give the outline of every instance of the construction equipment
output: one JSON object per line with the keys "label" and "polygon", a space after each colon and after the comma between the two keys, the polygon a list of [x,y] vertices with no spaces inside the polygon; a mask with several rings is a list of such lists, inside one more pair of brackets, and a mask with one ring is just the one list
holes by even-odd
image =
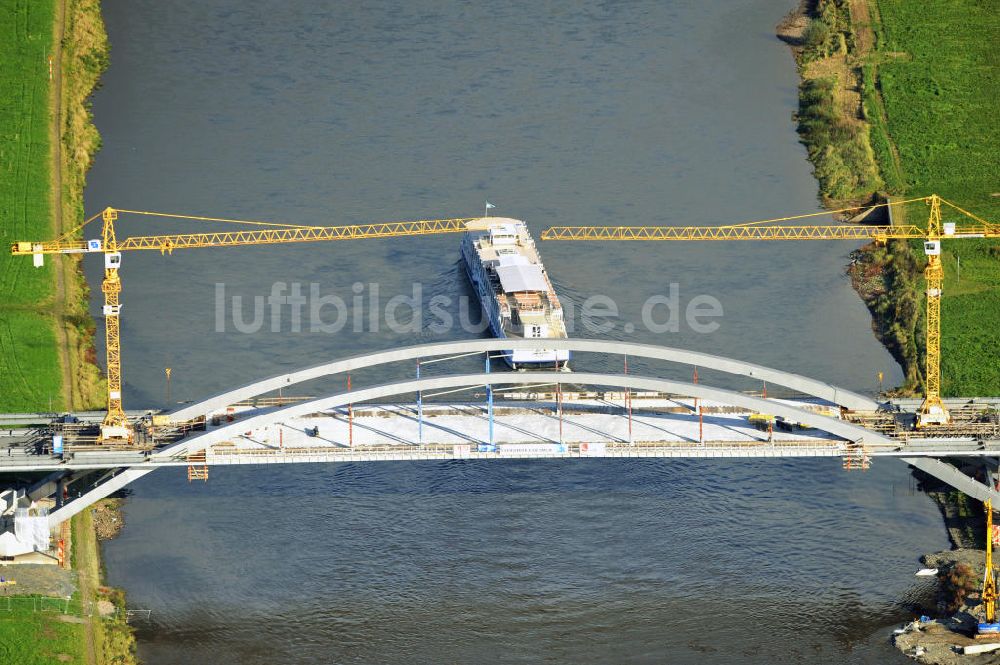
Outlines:
{"label": "construction equipment", "polygon": [[[57,239],[49,242],[15,242],[10,250],[13,255],[33,255],[35,267],[40,267],[46,254],[104,253],[105,274],[103,282],[107,372],[107,413],[101,427],[100,443],[127,443],[132,441],[132,430],[123,408],[119,321],[122,305],[119,298],[122,286],[119,274],[122,252],[137,250],[158,250],[165,255],[179,249],[293,243],[410,236],[463,232],[471,218],[412,221],[341,226],[308,226],[119,209],[109,207]],[[230,232],[172,234],[130,237],[118,240],[114,223],[122,213],[177,219],[268,227],[254,230],[246,229]],[[80,230],[98,217],[102,219],[102,237],[98,239],[79,240]]]}
{"label": "construction equipment", "polygon": [[1000,623],[997,623],[996,610],[996,604],[998,596],[992,561],[993,526],[991,500],[987,499],[984,503],[986,515],[986,550],[983,580],[982,603],[984,611],[984,621],[978,624],[977,636],[1000,637]]}
{"label": "construction equipment", "polygon": [[[551,227],[541,234],[542,240],[573,240],[634,241],[661,240],[671,241],[768,240],[870,240],[882,245],[893,239],[922,239],[927,260],[925,271],[927,323],[926,327],[925,396],[918,414],[917,426],[944,425],[950,423],[950,414],[941,399],[940,347],[941,339],[940,309],[944,272],[941,260],[941,240],[946,239],[1000,237],[1000,225],[992,224],[936,195],[880,204],[871,207],[896,206],[922,201],[929,205],[930,212],[926,227],[905,224],[895,225],[842,224],[828,225],[772,225],[776,223],[858,210],[850,208],[721,226],[605,226]],[[953,223],[942,223],[941,212],[942,203],[976,223],[960,227]]]}

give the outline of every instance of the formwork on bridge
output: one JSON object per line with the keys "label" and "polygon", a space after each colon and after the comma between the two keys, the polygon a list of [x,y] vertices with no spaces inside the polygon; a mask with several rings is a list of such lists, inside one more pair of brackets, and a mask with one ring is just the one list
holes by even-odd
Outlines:
{"label": "formwork on bridge", "polygon": [[846,447],[843,459],[843,469],[848,471],[855,470],[868,470],[870,467],[870,458],[867,450],[863,444],[857,443],[849,443]]}
{"label": "formwork on bridge", "polygon": [[207,454],[205,449],[188,454],[187,457],[188,465],[187,469],[188,481],[191,482],[195,480],[207,481],[209,477],[209,468],[207,464]]}

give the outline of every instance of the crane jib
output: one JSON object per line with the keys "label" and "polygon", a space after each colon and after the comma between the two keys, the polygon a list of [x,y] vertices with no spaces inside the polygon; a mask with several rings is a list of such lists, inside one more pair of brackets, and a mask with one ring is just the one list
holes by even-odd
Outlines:
{"label": "crane jib", "polygon": [[[928,232],[921,227],[913,225],[897,226],[843,225],[725,226],[691,226],[685,227],[663,226],[579,226],[575,227],[557,226],[546,229],[541,235],[542,240],[685,241],[756,240],[875,240],[881,242],[892,239],[919,239],[928,237]],[[944,239],[961,239],[995,237],[1000,236],[1000,226],[974,226],[955,228],[947,225],[940,237]]]}
{"label": "crane jib", "polygon": [[[105,253],[105,276],[103,284],[108,382],[108,409],[99,439],[103,442],[132,442],[130,424],[122,406],[119,327],[121,280],[118,274],[123,250],[158,250],[166,254],[176,249],[396,237],[462,232],[477,218],[444,219],[337,226],[307,226],[106,208],[59,238],[48,242],[15,242],[11,247],[12,255],[31,255],[39,268],[45,254]],[[789,221],[859,210],[851,208],[719,226],[613,226],[553,227],[542,232],[542,240],[707,241],[730,240],[768,241],[785,240],[867,240],[882,244],[892,239],[923,239],[928,262],[925,272],[927,283],[927,322],[925,333],[925,397],[918,419],[918,426],[949,423],[950,416],[940,397],[940,304],[944,273],[941,261],[941,241],[956,238],[1000,237],[1000,226],[989,222],[935,195],[880,204],[871,208],[897,206],[923,200],[932,209],[926,227],[903,225],[880,226],[859,224],[791,225]],[[115,223],[120,213],[219,223],[234,223],[268,228],[222,232],[133,236],[117,241]],[[80,230],[99,217],[103,219],[102,239],[77,240]],[[942,203],[977,223],[957,228],[955,223],[942,221]]]}

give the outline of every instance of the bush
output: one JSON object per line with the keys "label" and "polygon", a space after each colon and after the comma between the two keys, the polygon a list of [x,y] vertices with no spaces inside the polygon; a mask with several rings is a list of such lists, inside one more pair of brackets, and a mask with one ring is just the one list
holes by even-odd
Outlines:
{"label": "bush", "polygon": [[810,21],[803,34],[803,43],[807,48],[815,50],[822,50],[826,45],[829,40],[832,33],[830,26],[821,19],[816,18]]}
{"label": "bush", "polygon": [[958,563],[939,576],[941,581],[942,591],[945,595],[947,604],[947,612],[952,613],[956,612],[962,608],[969,594],[978,590],[980,581],[970,566],[963,563]]}

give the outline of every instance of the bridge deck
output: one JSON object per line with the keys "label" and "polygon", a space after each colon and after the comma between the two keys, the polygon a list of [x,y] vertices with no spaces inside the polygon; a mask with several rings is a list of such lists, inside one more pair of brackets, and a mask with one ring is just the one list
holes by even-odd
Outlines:
{"label": "bridge deck", "polygon": [[[694,399],[659,397],[633,400],[631,426],[624,400],[603,398],[563,401],[561,409],[555,402],[506,400],[495,404],[492,431],[485,403],[425,404],[422,422],[415,404],[367,405],[354,408],[349,418],[347,406],[285,419],[242,431],[239,424],[276,409],[244,407],[236,411],[234,423],[223,417],[219,426],[208,426],[208,433],[228,427],[234,434],[209,446],[197,466],[248,464],[347,462],[405,460],[619,457],[697,458],[903,456],[978,455],[1000,454],[1000,446],[972,438],[919,439],[867,445],[863,448],[817,429],[754,426],[748,410],[701,399],[701,422]],[[97,469],[115,467],[149,468],[190,465],[187,454],[167,455],[150,450],[110,449],[69,445],[70,454],[62,457],[13,449],[18,454],[0,455],[0,470]],[[834,418],[838,411],[819,400],[777,400],[772,401]]]}

